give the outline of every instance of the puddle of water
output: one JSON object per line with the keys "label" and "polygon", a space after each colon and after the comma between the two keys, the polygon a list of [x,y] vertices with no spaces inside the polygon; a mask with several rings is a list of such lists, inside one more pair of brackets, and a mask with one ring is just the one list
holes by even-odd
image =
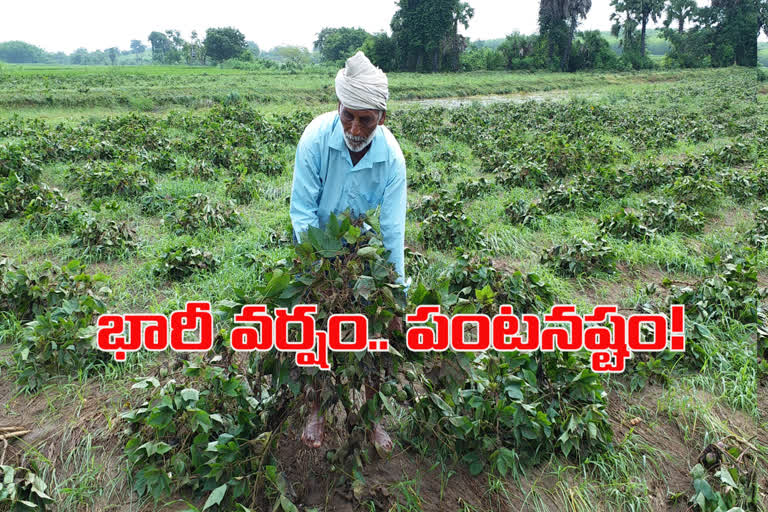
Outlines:
{"label": "puddle of water", "polygon": [[473,104],[483,106],[498,103],[520,103],[531,101],[562,100],[569,96],[568,91],[554,91],[530,93],[520,93],[501,95],[489,95],[439,98],[412,100],[401,100],[397,102],[400,106],[439,106],[449,108],[455,108]]}

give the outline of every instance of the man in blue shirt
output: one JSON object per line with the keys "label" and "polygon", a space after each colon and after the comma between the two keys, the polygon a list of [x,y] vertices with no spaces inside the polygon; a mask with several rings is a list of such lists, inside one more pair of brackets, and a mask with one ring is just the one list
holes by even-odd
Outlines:
{"label": "man in blue shirt", "polygon": [[[404,259],[404,237],[407,194],[405,161],[399,145],[390,131],[385,127],[388,86],[386,75],[369,61],[361,51],[348,60],[336,78],[336,93],[339,101],[337,110],[318,116],[306,128],[299,142],[296,154],[290,208],[290,213],[295,237],[299,240],[309,226],[324,227],[332,213],[340,213],[350,208],[352,215],[359,215],[380,206],[380,227],[384,245],[390,252],[389,261],[395,266],[401,283],[405,284]],[[302,436],[303,442],[312,447],[320,447],[323,441],[324,419],[315,400]],[[371,435],[377,448],[387,452],[392,450],[392,440],[378,422]],[[366,397],[370,398],[376,390],[366,385]]]}

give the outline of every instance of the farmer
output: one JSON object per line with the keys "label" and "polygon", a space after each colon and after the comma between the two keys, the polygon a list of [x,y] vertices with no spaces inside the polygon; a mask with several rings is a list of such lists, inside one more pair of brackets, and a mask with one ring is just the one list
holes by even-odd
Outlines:
{"label": "farmer", "polygon": [[[404,282],[404,241],[406,202],[406,170],[404,157],[397,141],[385,125],[388,84],[386,75],[361,52],[357,52],[336,75],[335,86],[338,103],[337,110],[320,115],[307,126],[298,144],[296,153],[290,207],[290,214],[295,238],[298,242],[309,226],[324,227],[331,213],[340,213],[349,208],[353,215],[359,215],[380,206],[380,227],[384,245],[390,252],[389,261],[395,266],[400,282]],[[301,439],[308,447],[319,448],[323,442],[325,422],[318,401],[311,400],[309,413]],[[378,421],[370,434],[376,449],[386,452],[393,450],[391,438]],[[365,384],[366,399],[370,399],[377,390]],[[320,396],[318,391],[310,396]]]}

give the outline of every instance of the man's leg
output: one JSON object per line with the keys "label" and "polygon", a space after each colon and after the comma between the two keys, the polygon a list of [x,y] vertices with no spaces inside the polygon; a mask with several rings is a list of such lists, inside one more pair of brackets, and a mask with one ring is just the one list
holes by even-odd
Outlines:
{"label": "man's leg", "polygon": [[[380,420],[374,424],[371,434],[371,440],[377,450],[387,453],[391,452],[393,448],[393,443],[391,438],[382,425],[382,420]],[[367,383],[364,384],[366,400],[371,400],[378,390],[372,387]]]}
{"label": "man's leg", "polygon": [[314,448],[319,448],[323,443],[325,420],[324,416],[320,410],[320,397],[322,386],[317,382],[313,382],[306,390],[308,397],[308,404],[310,409],[304,429],[301,438],[303,443],[309,447]]}

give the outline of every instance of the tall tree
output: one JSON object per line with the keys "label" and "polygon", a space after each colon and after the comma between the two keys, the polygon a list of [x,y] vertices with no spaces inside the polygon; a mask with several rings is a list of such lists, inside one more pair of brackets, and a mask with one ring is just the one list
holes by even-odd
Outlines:
{"label": "tall tree", "polygon": [[625,53],[628,52],[637,51],[636,44],[636,30],[638,23],[635,12],[632,7],[633,0],[611,0],[611,6],[615,9],[609,18],[614,22],[611,31],[614,36],[619,38],[619,43]]}
{"label": "tall tree", "polygon": [[759,6],[758,31],[759,36],[759,30],[762,29],[765,35],[768,37],[768,0],[761,0]]}
{"label": "tall tree", "polygon": [[130,46],[132,53],[139,54],[143,53],[146,49],[146,46],[139,40],[134,39],[130,41]]}
{"label": "tall tree", "polygon": [[363,43],[362,50],[366,56],[370,59],[372,63],[379,67],[386,72],[392,71],[396,69],[396,48],[393,39],[385,32],[381,32],[371,36]]}
{"label": "tall tree", "polygon": [[173,50],[173,46],[167,35],[161,32],[153,31],[148,37],[152,50],[152,61],[164,63],[166,62],[166,56]]}
{"label": "tall tree", "polygon": [[640,49],[642,57],[646,57],[646,40],[647,26],[649,21],[657,22],[663,11],[665,3],[665,0],[634,0],[633,4],[640,21],[641,29]]}
{"label": "tall tree", "polygon": [[392,29],[399,67],[411,71],[428,69],[439,71],[443,56],[447,53],[455,52],[460,46],[457,32],[459,23],[466,28],[475,11],[467,3],[457,0],[398,0],[398,9],[393,17],[390,25]]}
{"label": "tall tree", "polygon": [[112,47],[105,50],[105,51],[110,61],[111,65],[115,66],[117,62],[117,58],[119,54],[119,49],[116,47]]}
{"label": "tall tree", "polygon": [[259,47],[256,42],[252,41],[246,41],[246,46],[247,44],[248,49],[253,55],[255,57],[259,57],[261,53],[261,51]]}
{"label": "tall tree", "polygon": [[565,53],[565,47],[567,46],[569,29],[567,23],[568,14],[567,12],[569,0],[541,0],[539,7],[538,22],[540,35],[543,39],[547,47],[548,61],[549,68],[556,68],[555,57],[562,58]]}
{"label": "tall tree", "polygon": [[[540,0],[538,21],[539,25],[539,32],[547,47],[548,63],[550,68],[558,68],[562,71],[567,71],[571,50],[576,29],[580,21],[585,18],[592,6],[592,0]],[[556,67],[555,57],[559,58],[559,63]]]}
{"label": "tall tree", "polygon": [[192,31],[190,41],[184,43],[182,52],[184,57],[185,62],[189,65],[196,64],[205,64],[205,49],[202,42],[199,37],[197,31]]}
{"label": "tall tree", "polygon": [[35,63],[44,61],[45,51],[39,47],[20,41],[7,41],[0,44],[0,61],[12,63]]}
{"label": "tall tree", "polygon": [[320,53],[322,60],[329,61],[335,61],[348,58],[361,46],[370,35],[368,32],[360,28],[350,28],[346,27],[336,28],[331,28],[327,27],[322,29],[314,43],[314,50]]}
{"label": "tall tree", "polygon": [[230,27],[225,27],[221,28],[209,28],[206,32],[206,37],[203,43],[207,56],[211,57],[214,61],[222,61],[239,56],[247,47],[244,34],[237,29]]}
{"label": "tall tree", "polygon": [[563,57],[561,67],[561,71],[568,71],[570,56],[573,44],[574,35],[580,21],[585,19],[592,6],[592,0],[569,0],[566,11],[568,22],[569,34],[567,43],[563,51]]}
{"label": "tall tree", "polygon": [[85,65],[89,64],[89,53],[87,49],[82,47],[75,50],[70,56],[70,60],[71,64],[80,65]]}
{"label": "tall tree", "polygon": [[678,33],[682,34],[684,31],[685,22],[693,17],[697,8],[696,0],[670,0],[668,5],[666,7],[666,17],[663,25],[668,28],[675,21],[677,21],[678,29]]}
{"label": "tall tree", "polygon": [[458,71],[460,66],[459,59],[460,55],[466,50],[468,39],[458,34],[458,27],[460,23],[465,29],[468,28],[469,21],[474,15],[474,9],[466,2],[459,2],[457,6],[452,11],[452,28],[443,38],[441,47],[441,51],[444,56],[448,57],[452,71]]}
{"label": "tall tree", "polygon": [[760,7],[757,0],[712,0],[710,20],[714,21],[715,29],[715,51],[729,48],[731,53],[719,52],[713,55],[713,64],[720,65],[726,65],[757,66],[757,36],[760,30]]}
{"label": "tall tree", "polygon": [[[665,6],[665,0],[610,0],[615,11],[610,18],[615,21],[612,32],[616,35],[623,30],[624,37],[623,44],[624,50],[637,51],[643,60],[646,55],[646,34],[649,21],[657,22]],[[639,26],[641,30],[638,45],[635,49],[634,30]]]}

